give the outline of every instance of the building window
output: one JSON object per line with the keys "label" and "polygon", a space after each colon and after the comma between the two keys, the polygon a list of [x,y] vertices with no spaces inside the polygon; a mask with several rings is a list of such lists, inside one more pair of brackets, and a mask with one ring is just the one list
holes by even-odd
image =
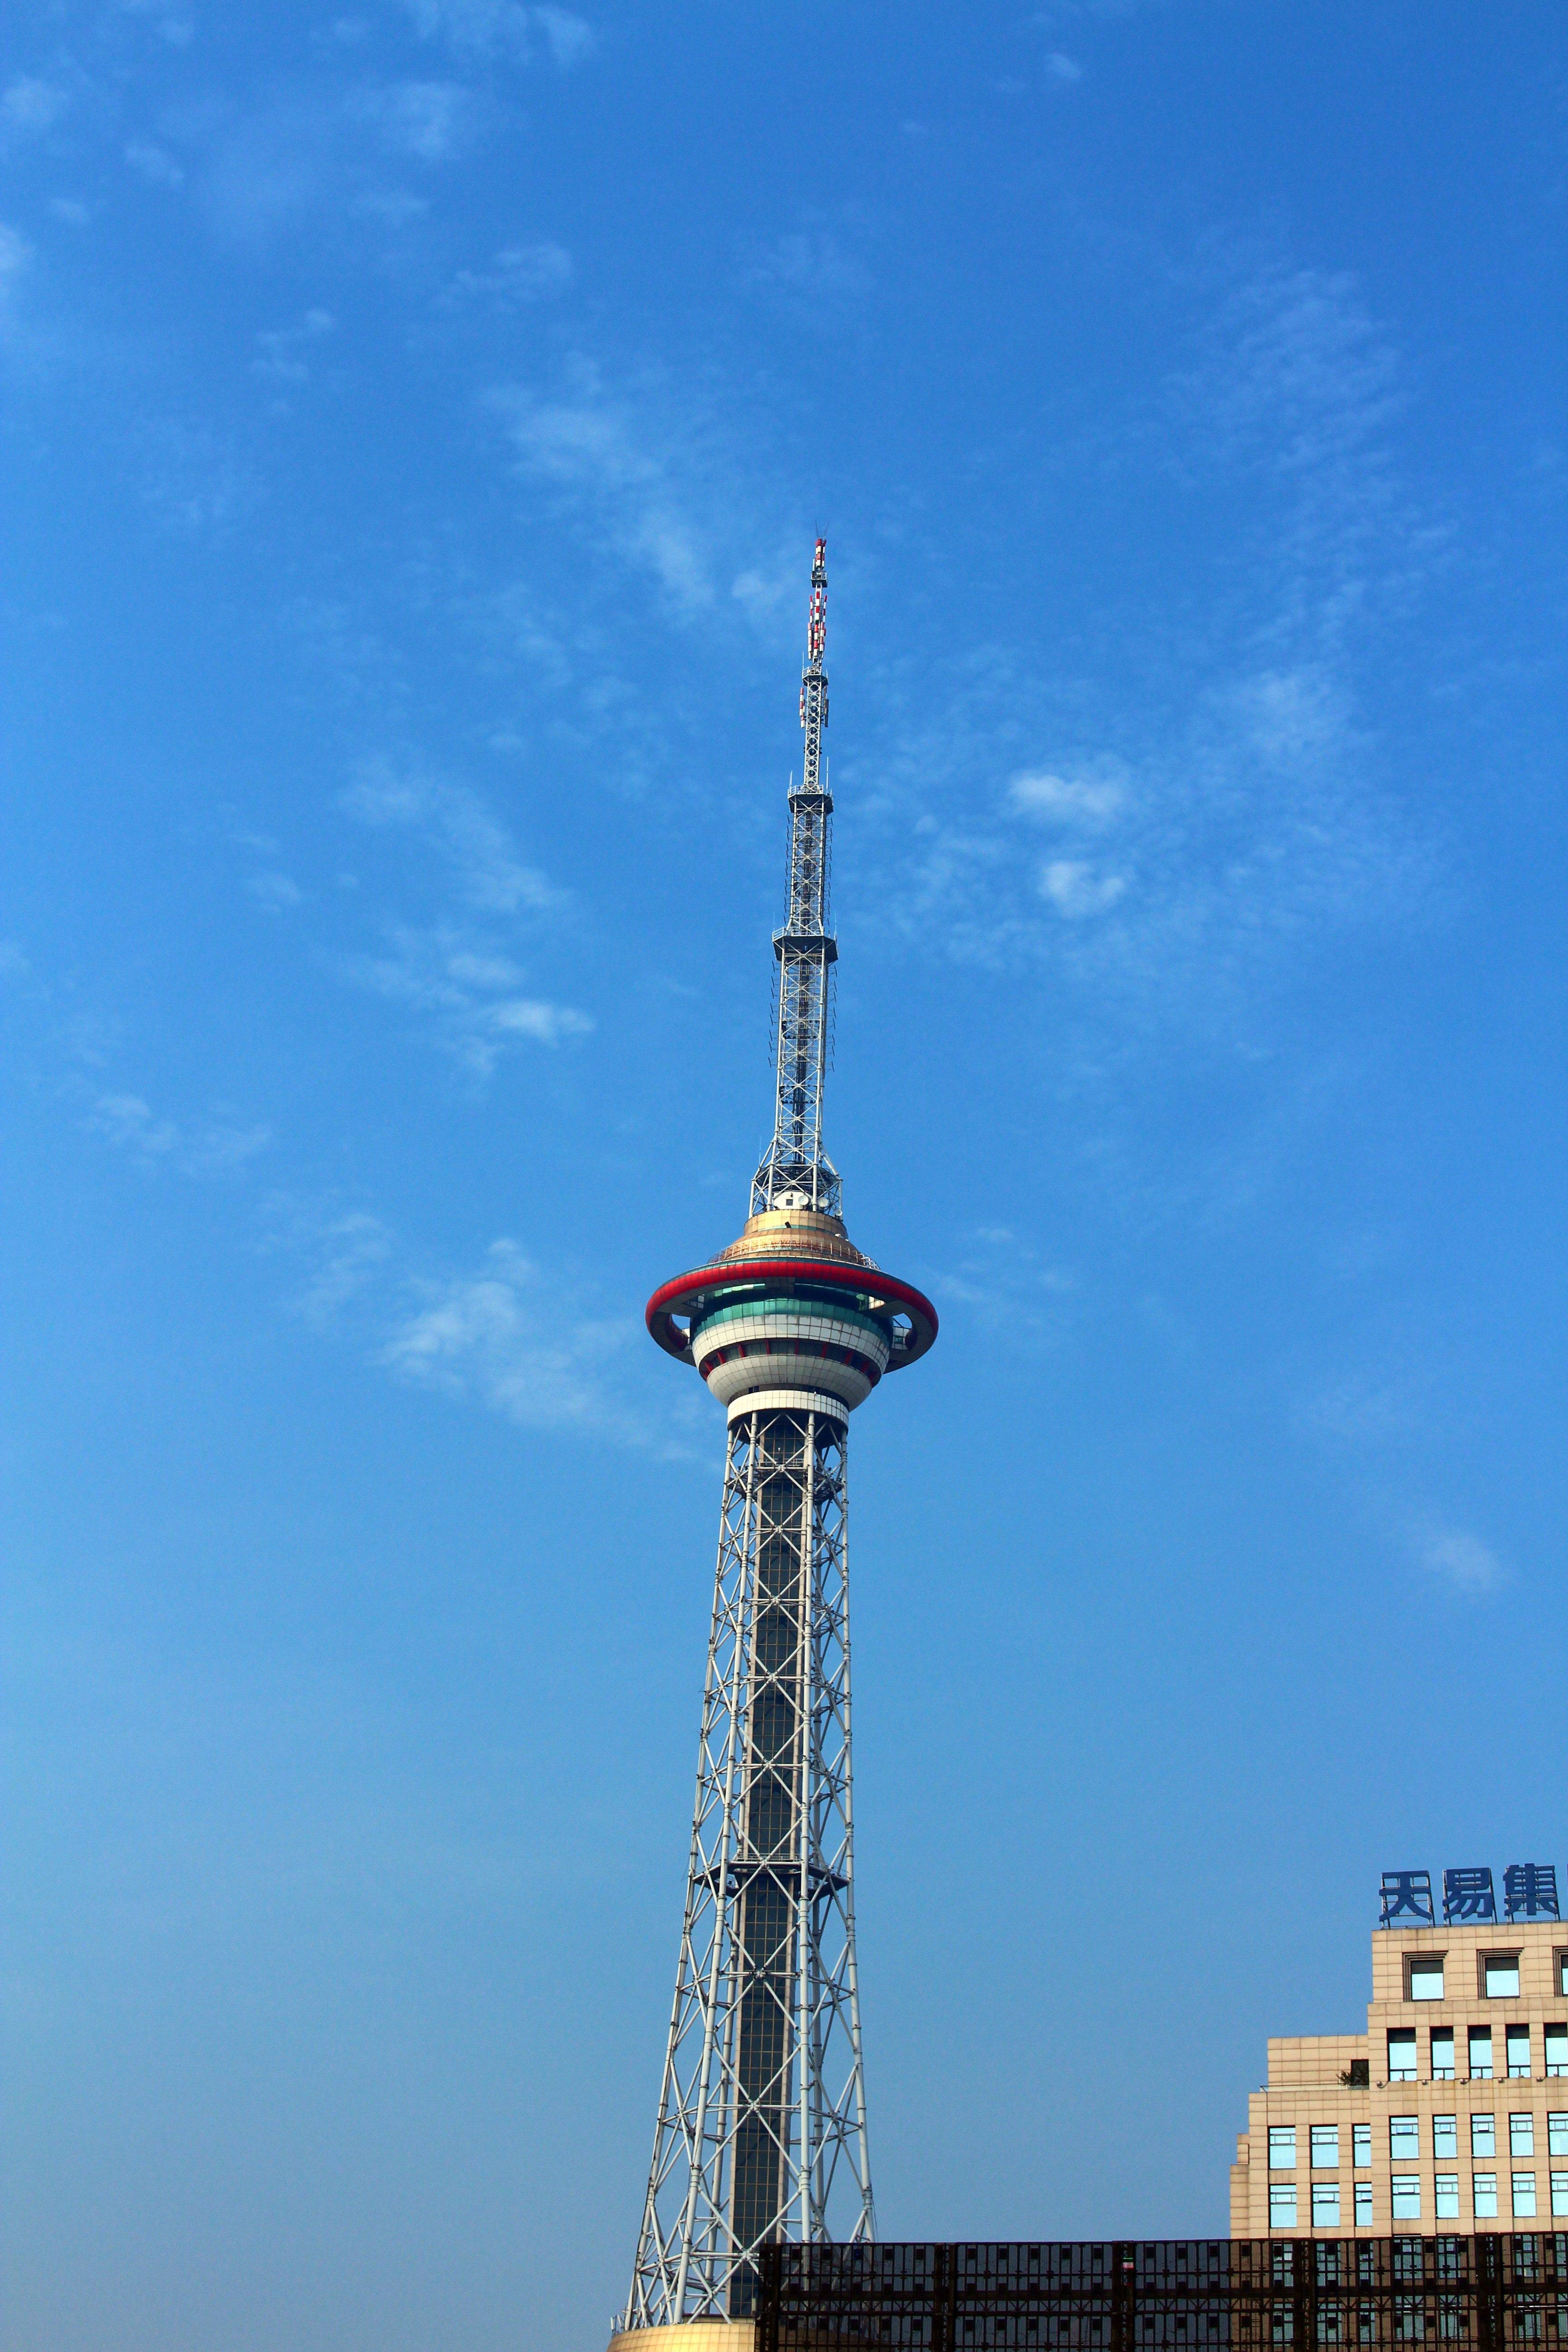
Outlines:
{"label": "building window", "polygon": [[1536,2214],[1536,2183],[1534,2171],[1514,2171],[1511,2177],[1512,2197],[1512,2210],[1514,2218],[1533,2218]]}
{"label": "building window", "polygon": [[1271,2230],[1280,2228],[1295,2228],[1297,2221],[1297,2191],[1294,2184],[1269,2183],[1269,2221]]}
{"label": "building window", "polygon": [[1472,2027],[1468,2031],[1468,2073],[1471,2080],[1489,2080],[1493,2077],[1491,2029]]}
{"label": "building window", "polygon": [[1494,2172],[1475,2172],[1472,2183],[1474,2218],[1479,2221],[1497,2218],[1497,2178]]}
{"label": "building window", "polygon": [[1357,2182],[1354,2186],[1354,2220],[1357,2229],[1370,2229],[1373,2225],[1373,2189],[1370,2183]]}
{"label": "building window", "polygon": [[1435,2115],[1432,2119],[1433,2154],[1435,2160],[1456,2159],[1458,2153],[1457,2116],[1452,2115]]}
{"label": "building window", "polygon": [[1496,2154],[1495,2117],[1489,2114],[1473,2114],[1470,2118],[1471,2158],[1490,2157]]}
{"label": "building window", "polygon": [[1559,1950],[1555,1955],[1556,1991],[1560,1996],[1568,1997],[1568,1950]]}
{"label": "building window", "polygon": [[1531,2079],[1530,2030],[1528,2025],[1510,2026],[1506,2029],[1506,2051],[1508,2073],[1510,2079]]}
{"label": "building window", "polygon": [[1340,2221],[1340,2191],[1337,2183],[1313,2182],[1311,2189],[1311,2214],[1313,2227],[1338,2227]]}
{"label": "building window", "polygon": [[1439,2173],[1435,2176],[1435,2213],[1437,2220],[1458,2220],[1459,2216],[1459,2192],[1458,2173]]}
{"label": "building window", "polygon": [[1411,1957],[1407,1963],[1407,1999],[1412,2001],[1440,2000],[1444,1998],[1444,1970],[1442,1955],[1423,1954]]}
{"label": "building window", "polygon": [[1545,2071],[1548,2077],[1568,2076],[1568,2024],[1548,2023],[1544,2030]]}
{"label": "building window", "polygon": [[1268,2164],[1270,2169],[1293,2169],[1297,2163],[1295,2126],[1270,2126],[1268,2131]]}
{"label": "building window", "polygon": [[1421,2185],[1419,2176],[1394,2175],[1391,2180],[1391,2201],[1393,2220],[1396,2221],[1418,2221],[1421,2217]]}
{"label": "building window", "polygon": [[1519,1995],[1520,1976],[1518,1953],[1485,1955],[1481,1963],[1483,1993],[1488,1999],[1503,1998],[1517,1999]]}
{"label": "building window", "polygon": [[1370,2123],[1354,2123],[1352,2126],[1352,2162],[1357,2168],[1370,2167],[1372,2159]]}
{"label": "building window", "polygon": [[1453,2029],[1433,2029],[1430,2038],[1431,2077],[1433,2081],[1453,2080],[1455,2074],[1455,2043]]}
{"label": "building window", "polygon": [[1568,2170],[1561,2171],[1553,2170],[1551,2175],[1551,2201],[1552,2217],[1557,2218],[1568,2217]]}
{"label": "building window", "polygon": [[1535,2152],[1534,2140],[1534,2118],[1531,2113],[1510,2115],[1510,2153],[1515,2157],[1533,2157]]}
{"label": "building window", "polygon": [[1338,2126],[1311,2126],[1310,2130],[1310,2162],[1313,2168],[1337,2168],[1340,2163]]}
{"label": "building window", "polygon": [[1414,2029],[1388,2031],[1387,2038],[1388,2067],[1387,2077],[1388,2082],[1414,2082],[1416,2078],[1416,2037]]}
{"label": "building window", "polygon": [[1549,2154],[1568,2157],[1568,2111],[1555,2111],[1549,2114],[1547,2119]]}
{"label": "building window", "polygon": [[1389,2117],[1389,2150],[1391,2160],[1395,2163],[1417,2163],[1420,2159],[1419,2118],[1414,2116]]}

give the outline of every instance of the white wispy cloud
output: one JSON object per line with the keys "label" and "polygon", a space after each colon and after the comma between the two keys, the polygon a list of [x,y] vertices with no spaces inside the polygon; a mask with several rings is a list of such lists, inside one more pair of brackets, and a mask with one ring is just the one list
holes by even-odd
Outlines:
{"label": "white wispy cloud", "polygon": [[1498,1589],[1507,1579],[1507,1569],[1492,1548],[1472,1533],[1433,1517],[1420,1520],[1411,1532],[1411,1546],[1418,1564],[1440,1581],[1465,1597],[1479,1598]]}
{"label": "white wispy cloud", "polygon": [[412,230],[431,209],[421,181],[442,173],[492,132],[500,117],[494,97],[470,79],[437,76],[364,77],[337,89],[295,87],[248,106],[192,110],[161,124],[164,146],[141,156],[142,169],[158,176],[161,154],[189,176],[209,223],[224,241],[262,250],[287,238],[386,238]]}
{"label": "white wispy cloud", "polygon": [[1007,793],[1018,811],[1063,825],[1100,828],[1112,822],[1123,811],[1129,795],[1123,783],[1101,778],[1065,777],[1050,772],[1020,772],[1011,780]]}
{"label": "white wispy cloud", "polygon": [[294,384],[308,382],[311,369],[305,354],[308,348],[331,334],[336,323],[331,313],[320,307],[311,307],[292,327],[258,331],[256,338],[258,354],[251,363],[253,373],[273,383]]}
{"label": "white wispy cloud", "polygon": [[560,6],[522,5],[522,0],[405,0],[409,14],[422,37],[441,39],[459,54],[526,65],[542,57],[563,71],[585,61],[598,45],[593,26],[581,15]]}
{"label": "white wispy cloud", "polygon": [[69,94],[61,87],[37,77],[24,75],[13,79],[0,95],[0,146],[17,143],[26,139],[42,136],[66,113]]}
{"label": "white wispy cloud", "polygon": [[304,1277],[289,1302],[292,1312],[317,1331],[353,1346],[375,1367],[405,1383],[498,1413],[524,1430],[570,1432],[677,1458],[691,1452],[688,1433],[700,1427],[706,1399],[697,1381],[658,1383],[646,1402],[639,1370],[648,1343],[637,1315],[595,1312],[592,1283],[547,1266],[512,1237],[500,1238],[466,1272],[411,1270],[407,1247],[386,1222],[365,1207],[278,1193],[266,1205],[266,1252],[288,1255],[302,1265]]}
{"label": "white wispy cloud", "polygon": [[164,527],[177,532],[220,539],[260,503],[265,494],[260,477],[237,453],[230,440],[206,425],[166,417],[145,425],[136,438],[140,466],[139,489],[143,501]]}
{"label": "white wispy cloud", "polygon": [[952,1265],[928,1276],[930,1287],[942,1313],[954,1309],[989,1333],[1005,1335],[1012,1341],[1035,1342],[1060,1329],[1066,1299],[1077,1289],[1077,1278],[1070,1271],[1043,1260],[1038,1252],[1006,1226],[980,1226],[971,1232],[965,1255]]}
{"label": "white wispy cloud", "polygon": [[444,162],[468,144],[476,127],[478,111],[474,94],[460,83],[446,81],[410,80],[363,87],[351,97],[351,109],[360,119],[374,126],[388,152],[428,163]]}
{"label": "white wispy cloud", "polygon": [[1120,874],[1097,870],[1083,859],[1054,859],[1047,862],[1039,873],[1040,892],[1059,914],[1075,920],[1105,912],[1121,899],[1127,887],[1127,878]]}
{"label": "white wispy cloud", "polygon": [[503,1238],[493,1244],[478,1273],[418,1286],[419,1303],[385,1341],[379,1359],[399,1377],[460,1397],[473,1398],[523,1427],[538,1430],[582,1429],[637,1445],[669,1450],[669,1438],[629,1398],[621,1368],[644,1335],[635,1317],[596,1318],[584,1314],[569,1286],[549,1280],[515,1242]]}
{"label": "white wispy cloud", "polygon": [[866,234],[863,223],[851,219],[832,226],[815,222],[777,236],[752,255],[744,273],[750,284],[779,289],[817,306],[832,299],[860,299],[871,289],[872,274],[864,255]]}
{"label": "white wispy cloud", "polygon": [[245,887],[264,912],[272,915],[280,914],[302,904],[303,894],[298,884],[289,875],[277,871],[265,871],[247,877]]}
{"label": "white wispy cloud", "polygon": [[605,539],[622,555],[652,572],[678,606],[689,612],[710,606],[714,597],[710,539],[696,520],[691,499],[679,484],[670,451],[650,429],[650,410],[608,394],[593,362],[579,357],[570,365],[561,394],[551,399],[518,385],[500,387],[489,395],[526,474],[579,503]]}
{"label": "white wispy cloud", "polygon": [[1299,1413],[1300,1423],[1312,1434],[1352,1446],[1381,1446],[1402,1443],[1419,1431],[1431,1401],[1423,1394],[1424,1382],[1410,1368],[1391,1369],[1382,1367],[1349,1373],[1329,1383],[1305,1402]]}
{"label": "white wispy cloud", "polygon": [[21,310],[23,287],[35,257],[33,247],[18,229],[0,221],[0,347],[16,349],[21,327]]}
{"label": "white wispy cloud", "polygon": [[126,163],[143,179],[151,184],[173,189],[183,185],[186,176],[184,165],[164,148],[151,141],[136,140],[128,143],[123,151]]}
{"label": "white wispy cloud", "polygon": [[268,1246],[282,1244],[304,1259],[309,1269],[305,1282],[290,1302],[294,1311],[319,1330],[339,1328],[348,1309],[384,1278],[395,1255],[394,1232],[382,1219],[363,1209],[346,1209],[336,1203],[305,1202],[280,1193],[267,1202],[266,1214],[272,1233]]}
{"label": "white wispy cloud", "polygon": [[563,898],[539,870],[521,862],[508,830],[478,794],[466,786],[416,772],[396,770],[387,761],[369,761],[341,803],[354,820],[375,828],[416,829],[448,862],[468,904],[487,913],[511,914],[521,909],[539,912],[559,906]]}
{"label": "white wispy cloud", "polygon": [[100,1095],[90,1108],[89,1126],[146,1166],[166,1165],[189,1177],[213,1177],[237,1171],[268,1149],[272,1140],[272,1130],[266,1123],[238,1125],[231,1114],[222,1110],[192,1121],[179,1121],[155,1114],[142,1097],[117,1092]]}
{"label": "white wispy cloud", "polygon": [[489,1076],[504,1053],[524,1043],[551,1047],[591,1034],[595,1024],[587,1013],[540,992],[514,951],[518,927],[564,910],[566,897],[520,858],[509,830],[469,788],[380,762],[368,765],[341,803],[354,820],[381,831],[405,831],[441,860],[457,887],[458,902],[429,922],[387,921],[376,948],[342,958],[342,970],[353,983],[426,1015],[431,1033],[477,1078]]}
{"label": "white wispy cloud", "polygon": [[505,247],[484,268],[463,268],[457,273],[448,290],[448,299],[455,302],[480,300],[498,310],[515,309],[562,291],[572,282],[574,269],[571,256],[563,247],[546,239]]}
{"label": "white wispy cloud", "polygon": [[[1100,628],[1158,688],[1129,697],[1121,661],[1099,677],[1091,657],[1058,675],[1010,643],[973,646],[944,665],[944,698],[933,711],[926,690],[891,741],[872,753],[884,782],[871,814],[885,829],[889,901],[961,955],[1001,965],[1045,956],[1074,978],[1081,999],[1155,1023],[1233,999],[1241,972],[1335,926],[1413,920],[1430,891],[1434,850],[1384,782],[1382,751],[1360,714],[1359,674],[1369,659],[1379,614],[1415,589],[1431,540],[1398,487],[1387,432],[1400,398],[1398,352],[1348,278],[1205,254],[1183,282],[1194,311],[1193,362],[1101,429],[1121,478],[1147,462],[1194,499],[1247,488],[1207,641],[1121,599],[1100,617]],[[1040,828],[1053,835],[1049,856],[1038,856]]]}
{"label": "white wispy cloud", "polygon": [[507,1048],[526,1042],[551,1047],[594,1032],[594,1019],[576,1008],[520,992],[525,977],[521,969],[508,957],[478,951],[465,934],[441,930],[421,931],[404,927],[392,929],[385,952],[353,955],[344,960],[344,974],[357,985],[430,1016],[435,1034],[476,1077],[488,1077]]}

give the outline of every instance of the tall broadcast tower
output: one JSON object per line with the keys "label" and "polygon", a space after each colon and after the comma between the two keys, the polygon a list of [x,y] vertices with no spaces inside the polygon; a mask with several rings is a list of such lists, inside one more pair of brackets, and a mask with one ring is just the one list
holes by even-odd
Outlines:
{"label": "tall broadcast tower", "polygon": [[646,1309],[650,1334],[676,1360],[695,1367],[727,1413],[728,1441],[685,1913],[646,2204],[623,2330],[663,2329],[691,2320],[748,2322],[754,2308],[757,2249],[769,2240],[864,2240],[874,2236],[854,1932],[846,1461],[848,1416],[883,1377],[924,1355],[937,1336],[935,1309],[917,1289],[887,1276],[850,1244],[840,1213],[840,1180],[822,1144],[822,1109],[837,942],[827,925],[832,802],[822,771],[821,737],[827,721],[826,541],[816,541],[800,706],[805,744],[801,782],[789,791],[788,916],[773,939],[777,968],[774,1133],[752,1182],[751,1213],[739,1241],[657,1290]]}

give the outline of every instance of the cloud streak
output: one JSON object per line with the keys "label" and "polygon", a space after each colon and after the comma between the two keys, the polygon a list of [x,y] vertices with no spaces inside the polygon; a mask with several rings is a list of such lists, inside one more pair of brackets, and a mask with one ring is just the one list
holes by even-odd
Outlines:
{"label": "cloud streak", "polygon": [[888,782],[873,814],[886,829],[889,900],[957,956],[1001,966],[1045,958],[1064,970],[1084,999],[1156,1021],[1231,995],[1242,972],[1331,927],[1410,920],[1431,886],[1432,854],[1382,783],[1377,747],[1361,718],[1357,679],[1376,612],[1409,591],[1430,551],[1430,538],[1405,509],[1386,444],[1400,399],[1398,354],[1346,277],[1267,266],[1242,274],[1207,261],[1210,277],[1184,290],[1199,306],[1192,365],[1175,373],[1142,412],[1098,428],[1123,497],[1127,468],[1149,462],[1195,501],[1246,485],[1247,507],[1261,518],[1225,556],[1208,642],[1175,644],[1164,615],[1110,605],[1096,619],[1116,657],[1054,675],[1011,644],[977,645],[946,666],[947,700],[932,717],[917,709],[876,761]]}
{"label": "cloud streak", "polygon": [[523,475],[584,510],[605,544],[638,568],[652,573],[679,612],[690,614],[713,603],[712,558],[708,536],[693,517],[690,501],[678,488],[670,454],[650,433],[647,415],[608,394],[594,364],[578,358],[559,396],[542,399],[527,386],[502,386],[489,395],[490,405],[502,421]]}
{"label": "cloud streak", "polygon": [[476,793],[461,785],[375,762],[368,765],[341,801],[346,814],[375,832],[409,835],[441,859],[457,887],[458,905],[430,923],[389,922],[378,950],[347,955],[341,967],[354,984],[428,1015],[435,1034],[476,1078],[489,1077],[503,1053],[524,1043],[552,1047],[593,1033],[592,1016],[535,992],[510,942],[519,923],[562,912],[567,900],[539,870],[520,859],[509,831]]}
{"label": "cloud streak", "polygon": [[184,1124],[155,1114],[142,1097],[116,1091],[97,1097],[87,1121],[93,1130],[146,1167],[167,1166],[190,1178],[219,1177],[240,1170],[271,1145],[272,1130],[266,1123],[240,1124],[224,1111]]}
{"label": "cloud streak", "polygon": [[1422,1521],[1412,1532],[1412,1549],[1419,1566],[1455,1592],[1465,1598],[1482,1598],[1507,1581],[1507,1570],[1496,1552],[1474,1534],[1435,1518]]}
{"label": "cloud streak", "polygon": [[589,22],[574,11],[552,5],[521,5],[521,0],[406,0],[408,13],[422,37],[443,40],[455,53],[473,59],[501,60],[524,67],[542,58],[563,72],[584,63],[597,48],[597,37]]}
{"label": "cloud streak", "polygon": [[594,1286],[544,1265],[513,1237],[498,1238],[468,1271],[416,1272],[393,1227],[368,1208],[277,1194],[266,1204],[268,1251],[288,1253],[305,1267],[304,1280],[289,1301],[292,1313],[320,1334],[355,1345],[371,1365],[406,1386],[479,1408],[531,1433],[571,1433],[673,1459],[687,1457],[686,1424],[698,1423],[703,1400],[693,1379],[685,1402],[659,1379],[651,1408],[638,1394],[647,1339],[637,1316],[595,1314],[585,1303]]}
{"label": "cloud streak", "polygon": [[401,1379],[458,1397],[473,1398],[525,1429],[548,1431],[573,1428],[602,1433],[643,1447],[661,1441],[646,1417],[628,1403],[616,1375],[641,1332],[634,1318],[597,1318],[584,1315],[563,1286],[550,1282],[516,1243],[505,1237],[492,1244],[478,1273],[419,1286],[419,1304],[390,1334],[378,1360]]}

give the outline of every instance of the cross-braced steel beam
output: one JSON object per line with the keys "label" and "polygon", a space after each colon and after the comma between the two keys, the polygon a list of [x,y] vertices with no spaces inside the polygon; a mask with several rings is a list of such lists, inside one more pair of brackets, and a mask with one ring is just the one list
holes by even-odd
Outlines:
{"label": "cross-braced steel beam", "polygon": [[833,1412],[775,1409],[737,1412],[730,1428],[685,1916],[650,2176],[628,2316],[632,2326],[752,2314],[758,2248],[775,2240],[867,2239],[874,2235],[854,1938],[844,1418]]}

